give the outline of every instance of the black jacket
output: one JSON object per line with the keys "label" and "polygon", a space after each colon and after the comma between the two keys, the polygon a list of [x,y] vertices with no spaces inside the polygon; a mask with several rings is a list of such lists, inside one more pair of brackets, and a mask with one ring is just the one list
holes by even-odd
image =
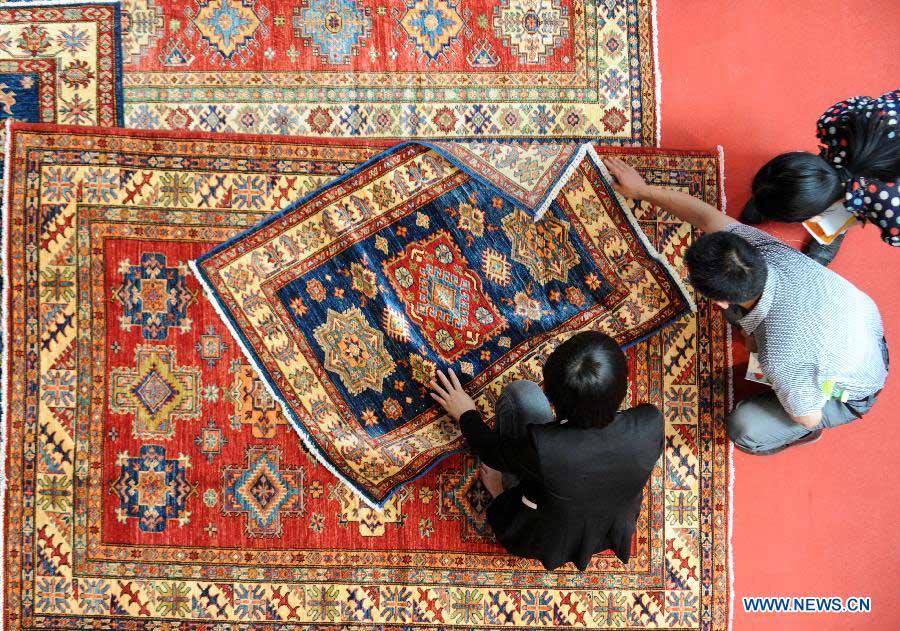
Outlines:
{"label": "black jacket", "polygon": [[643,489],[664,446],[664,425],[661,413],[654,405],[645,404],[617,414],[607,427],[583,429],[567,424],[528,425],[528,438],[517,440],[506,439],[488,428],[477,411],[466,412],[460,420],[461,430],[473,452],[490,467],[514,474],[522,480],[517,486],[502,493],[487,507],[487,517],[499,541],[511,554],[540,560],[549,571],[571,561],[581,570],[585,570],[593,554],[611,548],[622,562],[628,562]]}

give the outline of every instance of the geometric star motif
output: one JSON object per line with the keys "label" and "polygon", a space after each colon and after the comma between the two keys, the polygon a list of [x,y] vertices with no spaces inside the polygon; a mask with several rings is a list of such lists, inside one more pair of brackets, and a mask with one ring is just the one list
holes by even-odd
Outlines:
{"label": "geometric star motif", "polygon": [[513,212],[505,216],[501,221],[503,229],[512,243],[511,258],[526,267],[537,282],[543,284],[555,279],[565,284],[568,280],[568,271],[580,261],[568,236],[569,225],[548,213],[541,220],[536,222],[517,206]]}
{"label": "geometric star motif", "polygon": [[328,309],[326,322],[314,329],[314,336],[324,351],[324,364],[326,369],[338,374],[347,390],[352,395],[358,394],[366,388],[382,393],[383,380],[395,370],[396,366],[384,346],[384,335],[370,326],[361,310],[355,306],[343,312],[338,312]]}
{"label": "geometric star motif", "polygon": [[286,516],[293,517],[302,516],[304,512],[304,470],[299,467],[279,467],[282,453],[279,447],[266,447],[252,446],[247,449],[245,458],[246,466],[226,466],[223,471],[223,513],[227,515],[246,514],[246,534],[251,537],[279,537],[282,533],[281,517]]}
{"label": "geometric star motif", "polygon": [[197,0],[197,10],[189,7],[185,12],[191,22],[185,32],[191,37],[195,28],[201,38],[197,45],[207,47],[207,55],[224,63],[228,62],[231,66],[236,66],[238,61],[245,62],[250,55],[249,48],[258,45],[256,35],[268,36],[268,28],[263,24],[269,13],[265,7],[255,7],[255,0]]}
{"label": "geometric star motif", "polygon": [[122,284],[113,290],[113,297],[123,305],[123,315],[119,318],[122,330],[128,330],[133,326],[141,326],[143,338],[153,340],[166,340],[170,328],[179,328],[183,333],[190,330],[193,321],[187,316],[188,308],[195,300],[195,294],[187,288],[186,279],[189,273],[184,263],[168,268],[166,255],[146,251],[141,256],[140,265],[131,265],[127,258],[119,263],[119,270],[124,276]]}
{"label": "geometric star motif", "polygon": [[545,64],[547,59],[568,35],[569,23],[567,15],[569,9],[560,6],[559,0],[502,0],[493,10],[493,29],[495,34],[512,52],[522,64]]}
{"label": "geometric star motif", "polygon": [[217,332],[214,326],[209,325],[201,336],[199,341],[195,344],[195,349],[201,358],[210,366],[214,366],[222,357],[228,348],[228,344],[222,340],[222,336]]}
{"label": "geometric star motif", "polygon": [[175,348],[163,346],[138,346],[135,351],[136,368],[117,367],[110,374],[110,391],[109,406],[113,413],[123,414],[134,413],[133,435],[138,438],[169,439],[174,433],[174,420],[179,419],[194,419],[200,415],[200,370],[192,367],[175,367]]}
{"label": "geometric star motif", "polygon": [[303,38],[304,45],[309,46],[311,41],[313,53],[321,59],[322,63],[337,64],[348,64],[356,56],[371,34],[372,22],[370,15],[371,8],[360,6],[356,0],[303,0],[301,6],[293,9],[293,23],[295,37]]}
{"label": "geometric star motif", "polygon": [[212,419],[209,419],[206,426],[202,427],[199,435],[195,437],[194,441],[201,453],[205,455],[210,464],[216,455],[220,454],[223,448],[228,442],[221,429],[215,423]]}
{"label": "geometric star motif", "polygon": [[[407,0],[403,14],[398,20],[399,25],[407,35],[409,40],[418,50],[428,63],[442,57],[446,59],[446,51],[458,41],[458,35],[464,28],[470,34],[458,9],[458,2],[454,0]],[[470,17],[469,11],[465,11],[465,16]]]}
{"label": "geometric star motif", "polygon": [[482,265],[482,271],[487,279],[499,285],[504,286],[508,285],[511,279],[511,267],[505,255],[491,248],[486,248],[483,254]]}
{"label": "geometric star motif", "polygon": [[191,465],[189,457],[181,454],[176,459],[166,459],[166,447],[154,445],[142,445],[138,457],[130,457],[126,451],[118,455],[116,466],[121,467],[119,476],[111,483],[111,490],[118,496],[120,505],[116,510],[118,520],[124,524],[128,518],[137,518],[139,529],[143,532],[161,532],[165,530],[168,520],[177,520],[180,527],[190,522],[191,513],[185,510],[186,501],[196,487],[186,479],[186,471]]}
{"label": "geometric star motif", "polygon": [[467,231],[476,237],[481,237],[484,233],[485,213],[478,205],[463,202],[457,210],[457,223],[460,229]]}

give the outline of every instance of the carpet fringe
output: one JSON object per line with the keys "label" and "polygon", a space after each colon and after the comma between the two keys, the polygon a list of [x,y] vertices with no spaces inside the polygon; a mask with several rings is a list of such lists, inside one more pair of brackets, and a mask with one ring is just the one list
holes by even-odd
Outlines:
{"label": "carpet fringe", "polygon": [[[288,404],[275,390],[268,380],[260,376],[259,380],[264,386],[270,395],[280,406],[285,417],[300,437],[310,453],[330,472],[355,493],[366,505],[380,513],[389,499],[390,495],[380,505],[361,493],[355,484],[350,481],[325,458],[320,449],[312,440],[307,431],[295,420],[292,410]],[[226,316],[213,291],[202,272],[198,268],[196,260],[189,260],[188,265],[200,284],[206,297],[248,361],[258,375],[263,375],[265,372],[252,353],[243,338],[233,326],[230,318]]]}
{"label": "carpet fringe", "polygon": [[[729,631],[733,628],[735,595],[734,588],[734,564],[733,545],[735,472],[734,459],[734,443],[729,440],[729,468],[728,501],[729,510],[728,525],[729,592],[729,610],[728,627]],[[726,324],[727,350],[727,368],[726,372],[727,392],[727,409],[729,414],[734,407],[735,387],[733,345],[733,332],[730,324]],[[727,214],[727,201],[725,189],[725,160],[724,149],[722,145],[717,145],[718,159],[720,206],[723,213]]]}
{"label": "carpet fringe", "polygon": [[[690,308],[691,312],[697,312],[696,304],[691,294],[679,273],[661,253],[652,245],[630,210],[626,201],[622,195],[610,187],[610,189],[624,212],[626,217],[651,257],[663,266],[669,273]],[[613,180],[592,143],[587,143],[587,152],[604,179],[608,182]]]}
{"label": "carpet fringe", "polygon": [[[2,344],[2,357],[0,357],[0,412],[4,416],[0,420],[0,514],[0,549],[3,555],[2,570],[0,574],[0,612],[5,612],[5,595],[6,559],[5,538],[7,519],[5,502],[7,486],[7,430],[10,411],[7,406],[8,397],[9,349],[8,321],[10,276],[8,272],[8,253],[10,233],[9,226],[9,208],[11,197],[11,176],[12,118],[7,118],[5,123],[4,164],[3,184],[2,217],[2,246],[0,250],[0,273],[4,274],[0,312],[0,344]],[[5,615],[0,614],[0,631],[5,628]]]}
{"label": "carpet fringe", "polygon": [[651,0],[652,47],[655,88],[655,147],[661,147],[661,108],[662,94],[661,87],[662,81],[659,57],[659,42],[658,13],[657,0]]}
{"label": "carpet fringe", "polygon": [[568,165],[558,176],[555,182],[548,190],[544,201],[534,209],[534,222],[540,221],[553,202],[558,196],[563,187],[583,161],[590,143],[583,143],[579,147]]}

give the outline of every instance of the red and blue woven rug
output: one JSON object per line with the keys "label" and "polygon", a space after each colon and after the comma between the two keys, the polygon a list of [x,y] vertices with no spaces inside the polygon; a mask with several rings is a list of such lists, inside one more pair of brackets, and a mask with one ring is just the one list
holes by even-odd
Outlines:
{"label": "red and blue woven rug", "polygon": [[231,133],[260,133],[325,137],[590,137],[609,143],[650,146],[659,139],[652,0],[345,0],[298,0],[294,2],[259,0],[130,0],[125,3],[126,22],[123,29],[125,109],[126,127],[176,129]]}
{"label": "red and blue woven rug", "polygon": [[3,172],[3,153],[5,146],[5,120],[83,125],[118,126],[123,124],[124,99],[122,81],[121,4],[110,0],[101,0],[97,2],[16,2],[0,3],[0,126],[0,179]]}
{"label": "red and blue woven rug", "polygon": [[[396,146],[199,258],[195,268],[240,345],[309,447],[329,468],[374,507],[381,507],[399,488],[461,445],[458,429],[435,405],[427,390],[437,370],[455,370],[488,419],[501,388],[512,380],[539,376],[542,361],[559,342],[579,330],[603,330],[626,348],[678,319],[690,309],[690,298],[612,191],[590,145],[525,143],[468,143],[449,150],[413,143]],[[539,210],[522,204],[523,195],[542,201]],[[510,195],[514,178],[522,195]]]}
{"label": "red and blue woven rug", "polygon": [[[471,457],[455,453],[401,488],[376,512],[309,453],[189,270],[189,263],[347,173],[388,147],[370,142],[240,137],[16,124],[12,128],[6,223],[7,339],[5,369],[6,469],[3,610],[7,629],[165,628],[168,624],[208,631],[234,625],[333,629],[526,627],[719,629],[728,624],[728,443],[723,424],[726,405],[726,328],[719,311],[703,301],[663,330],[629,346],[630,402],[649,401],[664,410],[667,449],[652,473],[638,519],[631,560],[625,565],[609,554],[597,554],[585,573],[568,567],[549,574],[534,562],[508,556],[493,540],[483,517],[488,498]],[[569,283],[609,256],[624,261],[593,288],[586,282],[563,292],[562,267],[537,264],[538,247],[529,251],[532,269],[495,245],[508,237],[502,219],[522,208],[431,150],[409,144],[390,155],[430,161],[468,193],[449,204],[458,211],[476,189],[487,197],[483,235],[470,246],[458,227],[459,212],[425,229],[417,212],[393,223],[408,232],[372,255],[393,262],[428,230],[463,235],[456,243],[464,258],[490,242],[519,278],[544,276],[560,295],[545,292],[535,279],[520,307],[491,301],[507,328],[483,333],[492,358],[456,359],[489,366],[501,339],[527,320],[538,345],[510,363],[518,375],[538,377],[544,340],[566,325],[538,312],[550,306],[584,318],[657,265],[634,240],[635,226],[616,210],[591,162],[582,162],[558,194],[568,206],[546,210],[548,222],[570,221],[567,237],[575,253]],[[719,198],[718,157],[713,153],[638,149],[620,153],[655,184],[674,186],[716,205]],[[627,208],[653,247],[677,270],[694,235],[690,228],[649,205],[629,202]],[[671,279],[662,270],[645,284],[648,308],[609,310],[617,335],[637,338],[642,319],[678,306],[680,292],[662,292]],[[343,269],[321,288],[331,302],[336,288],[360,295],[354,306],[365,316],[381,294],[363,300],[366,275]],[[423,335],[412,347],[437,359],[441,340]],[[504,295],[481,266],[472,265],[486,295]],[[341,376],[321,369],[289,375],[292,383]],[[278,260],[287,241],[253,259],[260,270]],[[478,389],[481,405],[490,405],[502,380],[496,379]],[[595,227],[609,221],[608,231],[579,233],[579,216]],[[442,267],[446,251],[420,247]],[[395,343],[381,322],[371,322],[386,344]],[[314,344],[322,322],[299,334]],[[314,310],[318,304],[302,285],[299,294]],[[353,214],[331,214],[332,228]],[[362,255],[352,247],[327,257]],[[490,276],[503,280],[505,265],[497,265]],[[365,421],[353,430],[371,437]],[[395,384],[387,377],[381,385],[388,394]],[[351,308],[332,301],[335,314]]]}
{"label": "red and blue woven rug", "polygon": [[[659,136],[652,0],[396,0],[301,0],[294,4],[257,0],[140,0],[77,2],[0,3],[0,118],[102,127],[13,126],[4,229],[4,419],[3,621],[7,630],[294,628],[643,628],[718,629],[728,619],[728,448],[722,425],[725,408],[725,327],[718,312],[705,304],[628,349],[632,402],[651,401],[666,415],[666,455],[654,469],[639,516],[631,561],[625,566],[609,553],[596,555],[588,571],[545,572],[536,563],[504,555],[483,519],[487,498],[472,457],[455,452],[400,488],[377,511],[305,449],[295,430],[190,271],[191,262],[394,145],[372,137],[589,137],[603,144],[652,145]],[[555,217],[557,171],[573,164],[576,146],[543,144],[524,154],[514,144],[434,144],[430,149],[502,200],[501,207]],[[640,150],[623,154],[653,183],[677,187],[715,204],[720,197],[716,154]],[[654,207],[627,202],[628,209],[654,248],[677,269],[694,233]],[[554,307],[585,314],[616,293],[586,285],[546,297]],[[492,304],[508,325],[485,342],[502,351],[517,305]],[[540,343],[512,364],[524,376],[539,377]],[[503,250],[510,268],[552,278],[562,270],[519,263]],[[371,440],[393,421],[381,407],[382,425],[354,426]],[[405,443],[437,454],[456,438],[450,432],[435,445]],[[498,262],[470,270],[484,279],[508,269]],[[245,132],[316,136],[289,140],[236,135]],[[442,346],[437,334],[417,341],[424,354]],[[115,130],[123,114],[128,127],[186,131],[175,133]],[[473,249],[507,233],[501,228],[474,238]],[[501,381],[494,380],[479,397],[490,405]],[[435,285],[439,303],[457,307],[449,292]],[[592,236],[571,236],[578,257]],[[520,298],[519,311],[536,316],[535,302]],[[527,335],[553,337],[533,319]],[[422,255],[447,258],[437,242]],[[588,202],[577,213],[607,212]],[[299,389],[310,375],[290,375]],[[495,361],[478,355],[471,367]],[[470,247],[456,241],[467,263]],[[482,279],[484,296],[497,289]],[[620,250],[610,239],[605,255]]]}

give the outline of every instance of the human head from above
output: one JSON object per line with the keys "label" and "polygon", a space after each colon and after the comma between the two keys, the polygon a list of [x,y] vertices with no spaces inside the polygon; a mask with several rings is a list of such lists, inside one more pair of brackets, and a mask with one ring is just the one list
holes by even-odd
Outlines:
{"label": "human head from above", "polygon": [[768,276],[768,269],[765,261],[757,249],[745,239],[730,232],[716,231],[702,236],[693,243],[684,255],[691,283],[698,292],[722,308],[727,310],[731,304],[746,305],[758,299],[762,293]]}
{"label": "human head from above", "polygon": [[900,140],[891,135],[887,117],[866,117],[858,112],[850,112],[840,123],[840,140],[842,152],[833,163],[818,155],[802,151],[787,152],[772,158],[756,174],[752,183],[752,195],[742,213],[742,218],[750,223],[758,223],[765,219],[787,222],[801,222],[820,214],[834,204],[844,199],[848,184],[853,178],[862,177],[889,180],[895,178],[900,164]]}
{"label": "human head from above", "polygon": [[613,420],[626,394],[627,389],[628,369],[626,357],[616,341],[606,334],[596,331],[585,331],[572,336],[553,351],[543,367],[544,390],[547,397],[554,407],[558,419],[565,419],[572,425],[585,428],[606,426]]}
{"label": "human head from above", "polygon": [[751,222],[757,223],[765,218],[786,222],[800,222],[820,214],[844,196],[844,185],[839,172],[828,162],[821,157],[811,153],[798,151],[780,154],[769,161],[757,172],[752,183],[752,197],[745,208],[743,216],[751,217]]}

